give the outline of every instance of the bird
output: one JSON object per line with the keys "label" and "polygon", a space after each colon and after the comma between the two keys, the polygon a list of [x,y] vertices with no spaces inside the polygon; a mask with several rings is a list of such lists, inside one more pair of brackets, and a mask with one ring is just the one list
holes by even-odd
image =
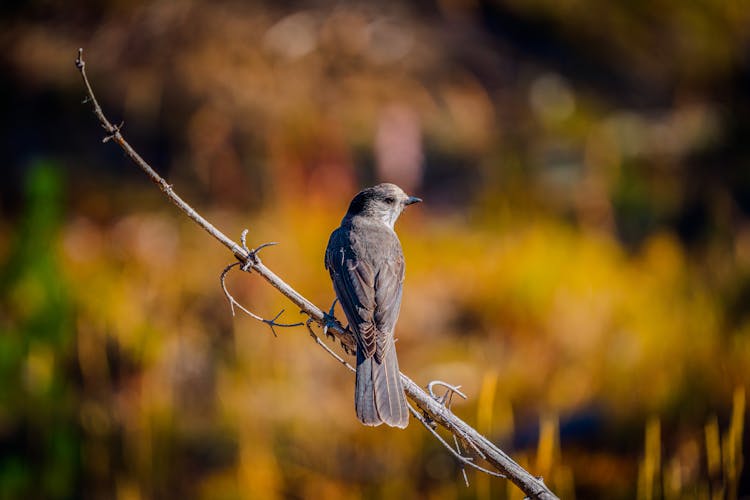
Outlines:
{"label": "bird", "polygon": [[362,190],[354,196],[339,227],[331,233],[325,254],[325,266],[331,277],[336,296],[344,312],[356,341],[355,411],[358,418],[364,425],[377,426],[383,423],[392,427],[405,428],[408,424],[409,416],[397,359],[394,332],[400,310],[405,270],[404,256],[400,241],[394,230],[394,224],[406,207],[423,200],[406,194],[400,187],[390,183],[383,183]]}

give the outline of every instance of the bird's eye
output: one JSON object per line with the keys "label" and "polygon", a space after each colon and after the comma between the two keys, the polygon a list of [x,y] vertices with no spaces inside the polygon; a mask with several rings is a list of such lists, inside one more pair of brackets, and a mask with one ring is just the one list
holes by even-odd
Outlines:
{"label": "bird's eye", "polygon": [[393,204],[395,201],[396,200],[392,197],[386,197],[384,201],[389,204]]}

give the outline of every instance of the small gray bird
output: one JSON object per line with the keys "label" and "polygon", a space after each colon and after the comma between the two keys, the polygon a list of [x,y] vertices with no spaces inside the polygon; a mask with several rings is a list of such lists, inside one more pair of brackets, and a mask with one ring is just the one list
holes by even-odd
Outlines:
{"label": "small gray bird", "polygon": [[385,423],[390,426],[406,428],[409,416],[396,355],[394,331],[400,308],[405,265],[401,244],[394,230],[394,223],[406,206],[423,200],[405,194],[402,189],[393,184],[384,183],[360,191],[351,202],[348,210],[339,227],[331,234],[326,251],[325,264],[333,282],[335,292],[342,306],[357,343],[356,359],[355,407],[357,416],[365,425],[375,426]]}

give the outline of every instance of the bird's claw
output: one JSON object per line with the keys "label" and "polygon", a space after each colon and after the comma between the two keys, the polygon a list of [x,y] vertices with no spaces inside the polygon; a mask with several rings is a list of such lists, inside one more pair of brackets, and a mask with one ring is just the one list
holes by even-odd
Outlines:
{"label": "bird's claw", "polygon": [[325,337],[330,339],[335,340],[335,335],[329,332],[330,328],[338,326],[338,322],[334,315],[334,309],[337,302],[339,298],[335,298],[328,312],[324,314],[323,333]]}

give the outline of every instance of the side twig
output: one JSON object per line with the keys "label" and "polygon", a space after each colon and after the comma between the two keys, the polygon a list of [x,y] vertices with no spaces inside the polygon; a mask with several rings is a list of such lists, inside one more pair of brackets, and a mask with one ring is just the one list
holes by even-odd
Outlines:
{"label": "side twig", "polygon": [[[463,476],[466,487],[469,487],[469,481],[465,466],[462,463],[461,468],[462,476]],[[460,455],[462,452],[458,439],[454,433],[452,436],[455,444],[456,452]]]}
{"label": "side twig", "polygon": [[407,403],[408,408],[414,417],[457,459],[462,466],[467,465],[479,471],[495,477],[505,478],[506,476],[497,472],[491,471],[480,466],[474,463],[472,458],[464,456],[458,452],[434,429],[430,422],[417,412],[412,405]]}
{"label": "side twig", "polygon": [[313,318],[309,318],[306,322],[305,325],[314,341],[326,351],[330,355],[340,363],[347,367],[351,372],[356,372],[356,369],[349,363],[336,353],[316,335],[310,324],[313,322]]}
{"label": "side twig", "polygon": [[[240,262],[245,270],[256,272],[298,307],[311,319],[336,337],[349,352],[355,352],[356,346],[352,335],[341,324],[296,291],[263,264],[255,251],[239,245],[215,227],[178,196],[172,187],[142,158],[122,136],[121,125],[115,126],[106,118],[94,94],[86,73],[82,54],[83,50],[79,49],[75,64],[81,75],[93,111],[106,133],[106,139],[119,145],[130,159],[162,190],[169,200],[218,241],[228,248]],[[513,482],[529,497],[549,500],[557,498],[542,481],[525,470],[485,437],[450,411],[446,406],[426,392],[407,376],[400,373],[405,392],[429,420],[438,424],[467,443],[498,471],[491,475],[501,474]],[[440,437],[431,426],[412,407],[412,414],[422,422],[435,436]],[[439,438],[454,455],[462,456],[443,440]],[[463,463],[472,463],[471,460],[457,458]],[[268,321],[274,322],[278,317]]]}
{"label": "side twig", "polygon": [[277,335],[274,327],[288,328],[301,326],[305,323],[300,322],[287,324],[283,323],[278,323],[276,320],[286,311],[283,309],[275,316],[271,319],[266,319],[250,311],[239,303],[228,290],[226,283],[226,276],[233,268],[240,265],[240,261],[229,265],[222,271],[220,277],[220,282],[223,291],[230,304],[232,315],[235,316],[235,306],[243,312],[255,319],[269,326],[275,338]]}

